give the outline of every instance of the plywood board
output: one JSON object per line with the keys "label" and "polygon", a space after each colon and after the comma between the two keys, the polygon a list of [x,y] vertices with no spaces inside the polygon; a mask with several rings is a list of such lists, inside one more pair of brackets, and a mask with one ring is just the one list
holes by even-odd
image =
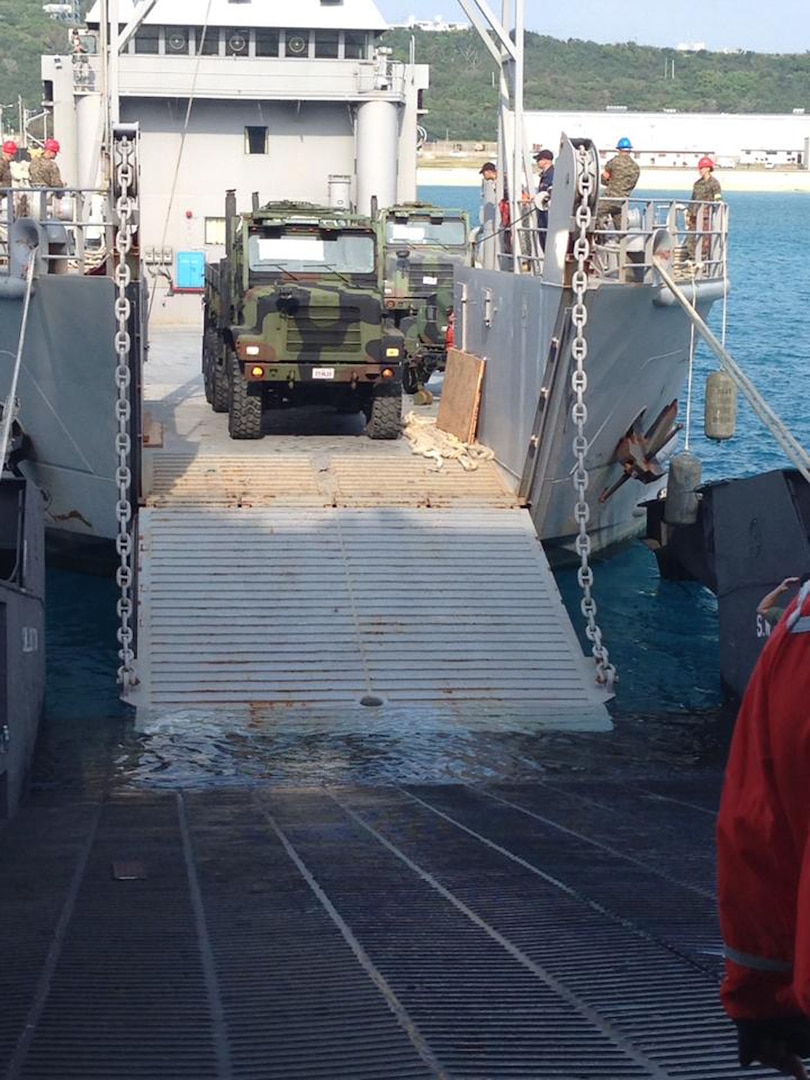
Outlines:
{"label": "plywood board", "polygon": [[145,410],[143,414],[142,429],[143,446],[154,448],[162,448],[164,444],[164,431],[162,423],[154,419],[149,411]]}
{"label": "plywood board", "polygon": [[485,360],[452,347],[448,352],[445,375],[436,424],[438,429],[454,435],[465,443],[475,442],[485,364]]}

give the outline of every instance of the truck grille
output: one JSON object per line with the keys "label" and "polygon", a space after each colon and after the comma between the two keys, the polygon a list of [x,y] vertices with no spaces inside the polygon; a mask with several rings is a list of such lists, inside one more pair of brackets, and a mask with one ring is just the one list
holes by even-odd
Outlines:
{"label": "truck grille", "polygon": [[[439,288],[452,288],[454,281],[454,267],[453,263],[432,264],[428,263],[423,265],[418,263],[410,263],[408,277],[408,287],[413,295],[427,295],[433,293]],[[427,283],[423,280],[426,278],[431,279]]]}
{"label": "truck grille", "polygon": [[338,311],[335,307],[320,309],[307,308],[301,315],[289,321],[287,332],[287,346],[290,359],[297,355],[304,357],[312,353],[321,358],[332,355],[336,357],[351,353],[359,353],[362,349],[360,311],[356,308],[343,308]]}

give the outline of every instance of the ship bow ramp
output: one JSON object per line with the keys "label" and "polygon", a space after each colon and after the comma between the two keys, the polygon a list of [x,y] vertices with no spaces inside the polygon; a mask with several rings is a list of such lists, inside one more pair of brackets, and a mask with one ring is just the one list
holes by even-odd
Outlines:
{"label": "ship bow ramp", "polygon": [[366,438],[279,436],[235,450],[229,441],[179,449],[169,437],[146,455],[149,495],[138,516],[138,604],[135,681],[129,693],[141,727],[210,710],[255,721],[383,730],[396,718],[410,722],[482,726],[609,728],[608,694],[595,683],[595,665],[584,657],[530,518],[505,485],[496,464],[484,461],[475,471],[413,455],[405,439],[380,444]]}

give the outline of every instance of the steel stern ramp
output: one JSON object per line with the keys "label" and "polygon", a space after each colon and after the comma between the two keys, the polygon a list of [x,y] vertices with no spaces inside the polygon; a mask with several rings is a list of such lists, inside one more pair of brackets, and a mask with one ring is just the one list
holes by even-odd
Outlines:
{"label": "steel stern ramp", "polygon": [[448,721],[493,727],[534,725],[602,729],[610,727],[606,705],[609,695],[596,685],[594,665],[584,657],[528,514],[518,509],[319,508],[143,508],[139,515],[138,614],[136,684],[128,699],[137,709],[140,726],[201,710],[229,711],[257,722],[383,729],[393,712],[432,722]]}

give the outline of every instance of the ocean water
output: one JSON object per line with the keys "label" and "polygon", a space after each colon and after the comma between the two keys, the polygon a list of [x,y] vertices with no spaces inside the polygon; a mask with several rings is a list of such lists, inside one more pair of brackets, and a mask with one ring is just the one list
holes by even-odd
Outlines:
{"label": "ocean water", "polygon": [[[640,541],[595,566],[595,593],[604,641],[619,673],[615,715],[692,725],[720,706],[716,605],[712,594],[696,584],[660,581],[655,558]],[[726,345],[765,398],[802,444],[810,447],[810,418],[805,391],[810,365],[810,287],[805,250],[810,220],[810,194],[730,194],[732,241],[730,259],[731,292],[726,310]],[[126,739],[130,718],[117,696],[116,588],[112,581],[51,569],[48,578],[48,689],[46,705],[47,749],[39,780],[68,756],[77,771],[87,773],[101,767],[103,745]],[[710,350],[699,344],[695,362],[690,449],[702,460],[704,480],[746,475],[786,465],[784,455],[743,398],[739,398],[737,435],[723,445],[707,441],[702,433],[703,393],[706,376],[718,366]],[[477,188],[422,187],[419,196],[442,206],[467,208],[477,218],[479,195]],[[579,595],[573,570],[558,573],[558,584],[576,626],[580,629]],[[714,306],[711,327],[720,337],[724,320],[721,305]]]}

